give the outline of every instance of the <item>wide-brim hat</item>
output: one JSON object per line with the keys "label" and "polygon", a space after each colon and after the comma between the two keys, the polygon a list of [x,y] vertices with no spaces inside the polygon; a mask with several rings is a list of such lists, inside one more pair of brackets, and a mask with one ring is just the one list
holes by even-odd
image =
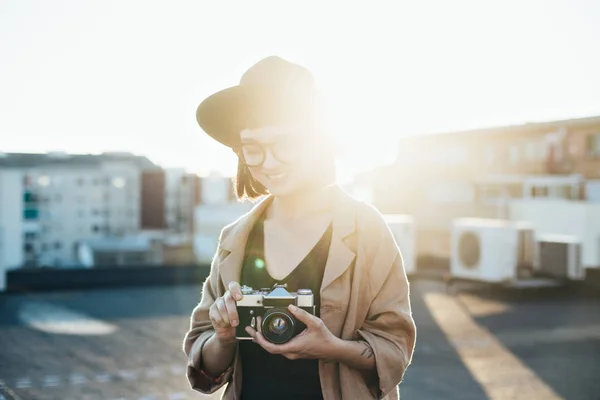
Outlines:
{"label": "wide-brim hat", "polygon": [[320,102],[314,78],[310,71],[304,67],[275,56],[271,56],[256,63],[244,73],[238,85],[220,91],[206,98],[197,108],[196,117],[201,128],[214,139],[229,147],[235,147],[239,142],[240,132],[245,129],[253,129],[268,125],[287,124],[298,124],[314,127],[320,124]]}

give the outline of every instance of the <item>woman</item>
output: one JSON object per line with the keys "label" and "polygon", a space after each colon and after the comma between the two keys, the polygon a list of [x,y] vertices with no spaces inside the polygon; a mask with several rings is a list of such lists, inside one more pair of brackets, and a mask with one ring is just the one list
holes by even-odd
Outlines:
{"label": "woman", "polygon": [[[192,312],[190,329],[185,338],[184,349],[189,358],[187,374],[191,387],[203,393],[212,393],[228,382],[224,399],[398,399],[397,389],[412,358],[416,334],[409,298],[409,287],[399,250],[381,215],[373,207],[353,199],[335,185],[334,159],[331,142],[323,129],[317,92],[311,72],[277,57],[269,57],[257,63],[244,74],[239,85],[214,94],[202,102],[197,111],[198,122],[205,132],[234,151],[239,158],[236,192],[238,198],[261,199],[250,212],[223,229],[209,275],[203,286],[202,300]],[[291,306],[289,312],[307,328],[284,344],[273,344],[262,334],[259,321],[256,327],[243,327],[252,340],[235,339],[239,318],[237,302],[243,298],[241,284],[256,288],[271,288],[276,284],[285,284],[290,292],[303,288],[312,290],[316,302],[315,315]]]}

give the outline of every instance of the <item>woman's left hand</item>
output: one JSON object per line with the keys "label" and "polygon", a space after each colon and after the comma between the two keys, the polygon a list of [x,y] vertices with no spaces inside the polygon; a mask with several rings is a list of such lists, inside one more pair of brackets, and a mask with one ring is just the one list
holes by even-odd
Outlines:
{"label": "woman's left hand", "polygon": [[266,340],[260,331],[260,324],[258,322],[259,332],[250,327],[246,327],[246,331],[253,337],[253,341],[257,343],[271,354],[280,354],[291,360],[308,358],[311,359],[327,359],[335,347],[336,338],[328,329],[320,318],[316,317],[301,309],[294,306],[289,306],[289,310],[295,317],[306,325],[306,329],[286,343],[282,344],[274,344]]}

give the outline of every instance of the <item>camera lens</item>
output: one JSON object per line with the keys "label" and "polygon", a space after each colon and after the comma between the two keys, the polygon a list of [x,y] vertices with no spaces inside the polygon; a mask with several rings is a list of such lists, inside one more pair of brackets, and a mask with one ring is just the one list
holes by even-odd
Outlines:
{"label": "camera lens", "polygon": [[287,323],[283,318],[279,317],[274,317],[276,318],[272,318],[269,324],[269,331],[274,333],[276,334],[280,334],[284,332],[287,328]]}
{"label": "camera lens", "polygon": [[264,315],[261,329],[264,337],[269,341],[276,344],[281,344],[287,342],[293,337],[295,328],[294,318],[285,310],[279,309],[270,309]]}

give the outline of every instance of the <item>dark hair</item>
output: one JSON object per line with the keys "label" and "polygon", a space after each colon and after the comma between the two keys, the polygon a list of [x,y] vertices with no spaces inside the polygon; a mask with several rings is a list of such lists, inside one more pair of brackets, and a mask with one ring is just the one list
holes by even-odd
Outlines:
{"label": "dark hair", "polygon": [[248,167],[240,160],[238,160],[238,165],[237,174],[234,180],[235,194],[238,200],[242,201],[246,199],[255,200],[263,195],[269,194],[269,193],[266,187],[253,177]]}

